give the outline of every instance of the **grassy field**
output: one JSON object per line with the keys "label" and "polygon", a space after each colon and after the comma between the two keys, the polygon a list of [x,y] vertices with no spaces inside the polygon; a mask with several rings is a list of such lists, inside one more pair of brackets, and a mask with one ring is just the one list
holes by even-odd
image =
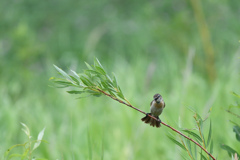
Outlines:
{"label": "grassy field", "polygon": [[[114,73],[127,99],[136,107],[148,112],[150,102],[154,93],[161,93],[166,103],[166,107],[161,117],[162,121],[176,128],[180,125],[184,128],[195,128],[193,113],[187,108],[192,107],[204,118],[209,109],[213,108],[205,127],[206,132],[211,118],[213,131],[214,149],[213,155],[219,159],[230,159],[226,151],[220,148],[220,144],[227,144],[240,151],[240,146],[232,129],[233,125],[229,120],[239,122],[239,119],[225,111],[230,104],[235,104],[240,101],[230,93],[233,91],[240,94],[239,79],[240,56],[239,43],[240,28],[239,23],[239,1],[215,1],[203,2],[199,5],[198,0],[180,1],[152,1],[134,0],[130,2],[125,0],[121,1],[116,0],[88,1],[65,0],[39,1],[28,0],[10,1],[2,0],[0,4],[0,97],[0,131],[1,135],[0,146],[0,154],[2,158],[6,150],[13,145],[26,142],[27,138],[22,129],[20,122],[25,123],[29,128],[35,140],[39,132],[46,127],[43,139],[49,143],[42,143],[38,149],[34,151],[33,156],[49,159],[90,159],[102,159],[106,160],[119,159],[168,159],[185,159],[180,156],[186,154],[166,137],[173,131],[163,126],[159,129],[153,128],[141,122],[143,115],[106,97],[88,97],[80,99],[76,96],[67,94],[65,89],[58,89],[50,87],[49,77],[58,76],[52,64],[56,64],[67,72],[71,69],[81,73],[85,66],[84,61],[92,64],[94,57],[98,58],[109,74]],[[240,110],[232,110],[238,114]],[[21,149],[15,151],[20,154]]]}

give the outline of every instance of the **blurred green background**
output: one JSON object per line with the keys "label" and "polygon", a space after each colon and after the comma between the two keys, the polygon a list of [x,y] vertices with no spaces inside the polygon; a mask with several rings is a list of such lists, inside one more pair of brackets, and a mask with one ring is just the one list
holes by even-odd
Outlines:
{"label": "blurred green background", "polygon": [[[239,48],[240,20],[239,0],[214,0],[208,1],[190,0],[154,1],[134,0],[103,0],[99,1],[69,0],[2,0],[0,4],[0,93],[0,136],[0,152],[1,156],[12,145],[25,142],[28,138],[21,130],[20,122],[25,123],[30,129],[35,139],[39,131],[46,127],[44,138],[49,144],[44,143],[35,151],[34,156],[50,159],[104,159],[108,160],[117,159],[182,159],[181,155],[182,151],[165,136],[172,131],[164,126],[159,129],[153,128],[139,121],[144,115],[105,97],[90,97],[78,100],[76,96],[69,95],[62,89],[50,88],[49,78],[58,75],[54,69],[53,64],[57,65],[66,71],[72,69],[80,73],[85,66],[84,62],[93,63],[94,56],[98,58],[109,74],[114,72],[127,99],[136,107],[148,112],[150,102],[154,93],[161,93],[166,103],[166,108],[161,116],[161,120],[176,128],[180,123],[183,128],[194,128],[193,113],[189,111],[188,107],[194,108],[203,118],[212,106],[210,118],[213,125],[214,155],[221,159],[228,159],[227,152],[220,149],[220,144],[227,144],[240,150],[232,130],[232,125],[229,120],[237,121],[237,119],[225,111],[230,104],[234,104],[238,100],[229,92],[233,91],[239,94],[239,62],[240,52]],[[208,129],[208,121],[205,129]]]}

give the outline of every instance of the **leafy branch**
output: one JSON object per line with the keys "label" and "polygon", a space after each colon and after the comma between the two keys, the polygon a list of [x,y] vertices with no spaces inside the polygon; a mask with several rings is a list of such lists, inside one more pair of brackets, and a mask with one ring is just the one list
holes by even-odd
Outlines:
{"label": "leafy branch", "polygon": [[[13,159],[14,158],[18,158],[31,160],[33,159],[40,160],[46,160],[42,158],[34,158],[32,155],[33,151],[37,149],[40,146],[41,142],[48,142],[42,139],[44,135],[45,128],[41,131],[39,132],[37,140],[31,140],[32,137],[30,133],[30,130],[26,124],[22,123],[20,124],[24,127],[22,129],[27,136],[28,137],[28,141],[22,144],[18,144],[14,145],[7,150],[4,155],[4,159],[7,160]],[[20,148],[18,147],[24,148],[24,149],[23,153],[15,153],[17,152],[12,153],[16,148]]]}
{"label": "leafy branch", "polygon": [[[146,115],[147,114],[143,111],[133,106],[125,97],[113,73],[112,78],[108,75],[101,64],[97,58],[95,58],[94,61],[94,65],[89,65],[89,64],[85,62],[86,65],[88,69],[84,70],[82,74],[77,74],[76,72],[71,70],[72,74],[73,75],[70,75],[65,72],[60,68],[55,65],[54,66],[56,69],[64,78],[59,78],[51,77],[50,80],[52,80],[56,85],[55,87],[61,88],[65,88],[69,87],[74,89],[67,91],[68,93],[73,94],[85,95],[89,96],[91,95],[99,97],[100,96],[104,95],[109,97],[121,103]],[[212,154],[207,151],[205,145],[204,147],[201,145],[196,141],[179,131],[167,124],[163,122],[161,122],[163,125],[171,129],[175,132],[196,144],[198,146],[214,160],[216,159],[212,156]],[[150,117],[158,121],[160,120],[150,115],[147,115]]]}
{"label": "leafy branch", "polygon": [[[238,149],[233,149],[233,148],[225,144],[222,144],[221,147],[222,149],[227,151],[230,157],[232,156],[232,159],[237,160],[238,160],[240,156],[240,152],[238,151],[236,150]],[[234,125],[233,128],[233,132],[235,132],[236,137],[236,141],[240,142],[240,126],[239,121],[235,122],[231,120],[229,121]],[[240,110],[240,104],[238,103],[235,105],[229,105],[228,109],[226,111],[231,114],[237,118],[240,118],[240,116],[236,110],[234,111],[230,110],[233,108],[236,108],[239,112]],[[232,92],[232,96],[233,95],[238,98],[240,98],[240,95],[234,92]],[[234,159],[233,157],[234,155]]]}
{"label": "leafy branch", "polygon": [[[212,129],[211,120],[210,123],[209,130],[207,138],[207,141],[205,140],[203,132],[203,125],[208,116],[204,119],[202,119],[200,115],[195,112],[196,111],[190,110],[194,112],[194,117],[196,125],[196,128],[192,129],[180,129],[184,132],[187,133],[189,137],[193,137],[193,139],[201,146],[197,145],[203,150],[201,150],[200,154],[200,158],[206,160],[212,158],[211,154],[213,153],[213,146],[212,133]],[[186,151],[190,158],[193,160],[197,159],[197,153],[198,151],[195,144],[194,148],[192,147],[189,139],[183,139],[181,136],[179,141],[173,138],[173,134],[172,136],[171,134],[167,137],[171,140],[185,151]],[[208,148],[210,150],[210,154],[208,154],[207,159],[201,152],[206,150],[206,152]],[[198,134],[195,132],[198,131]],[[205,149],[202,149],[203,147]]]}

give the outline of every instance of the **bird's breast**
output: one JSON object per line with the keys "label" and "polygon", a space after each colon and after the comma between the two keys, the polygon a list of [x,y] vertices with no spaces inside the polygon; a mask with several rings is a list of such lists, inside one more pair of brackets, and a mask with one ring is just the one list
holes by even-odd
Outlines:
{"label": "bird's breast", "polygon": [[153,102],[150,109],[152,114],[155,116],[159,116],[162,112],[164,107],[164,103],[162,100],[160,103],[156,103],[154,100]]}

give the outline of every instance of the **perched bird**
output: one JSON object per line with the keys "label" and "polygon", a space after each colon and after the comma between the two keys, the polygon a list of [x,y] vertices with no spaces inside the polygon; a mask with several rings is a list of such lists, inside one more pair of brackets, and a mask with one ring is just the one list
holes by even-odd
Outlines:
{"label": "perched bird", "polygon": [[[161,120],[159,118],[159,116],[162,112],[165,107],[165,103],[161,95],[160,94],[156,94],[153,96],[153,100],[150,104],[150,112],[152,113],[147,113],[146,116],[141,119],[142,121],[146,123],[150,123],[150,126],[156,127],[155,126],[158,128],[162,125],[160,125]],[[151,115],[155,117],[160,120],[160,121],[156,121],[156,120],[148,116],[149,115]]]}

